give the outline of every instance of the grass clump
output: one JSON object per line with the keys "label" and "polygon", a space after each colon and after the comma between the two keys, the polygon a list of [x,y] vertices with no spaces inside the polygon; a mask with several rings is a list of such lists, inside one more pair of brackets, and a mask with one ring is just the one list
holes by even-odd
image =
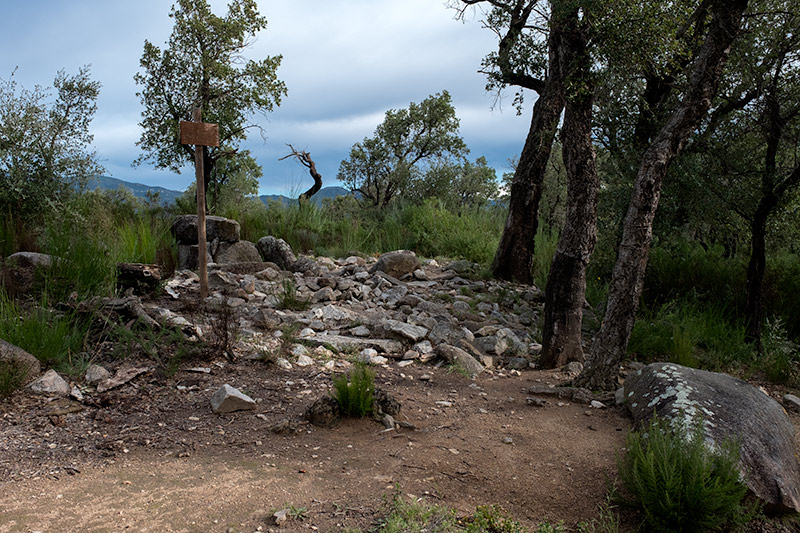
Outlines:
{"label": "grass clump", "polygon": [[37,307],[25,307],[8,297],[4,292],[0,291],[0,338],[23,349],[37,358],[44,368],[52,368],[61,373],[72,375],[79,375],[88,364],[84,353],[90,326],[89,320],[75,313],[69,312],[63,313],[49,309],[45,300]]}
{"label": "grass clump", "polygon": [[333,381],[333,396],[339,405],[341,412],[344,416],[363,417],[370,415],[373,411],[374,395],[375,390],[374,381],[375,373],[364,364],[356,364],[352,371],[347,375],[334,376]]}
{"label": "grass clump", "polygon": [[24,381],[28,373],[19,361],[12,360],[0,360],[0,400],[3,400],[11,396],[12,393],[19,389],[24,385]]}
{"label": "grass clump", "polygon": [[690,428],[671,425],[669,421],[654,417],[645,429],[629,433],[627,440],[627,454],[620,462],[619,474],[625,488],[630,494],[630,502],[641,510],[644,516],[643,529],[647,531],[676,532],[714,531],[745,523],[753,514],[742,504],[748,488],[741,482],[738,467],[739,451],[734,442],[727,442],[715,451],[706,445],[702,429],[699,425]]}

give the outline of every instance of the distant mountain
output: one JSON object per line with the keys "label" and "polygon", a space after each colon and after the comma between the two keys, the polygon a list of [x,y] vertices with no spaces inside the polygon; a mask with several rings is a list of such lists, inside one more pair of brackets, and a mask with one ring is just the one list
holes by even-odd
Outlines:
{"label": "distant mountain", "polygon": [[[345,196],[351,194],[349,190],[342,187],[334,186],[321,188],[310,200],[317,205],[321,205],[322,201],[327,198],[334,198],[340,196]],[[259,197],[265,204],[269,201],[277,201],[286,204],[297,202],[297,197],[292,198],[282,195],[262,195]]]}
{"label": "distant mountain", "polygon": [[[137,198],[146,198],[148,191],[152,194],[158,193],[163,204],[171,204],[184,193],[157,186],[151,186],[138,183],[129,182],[106,176],[98,176],[88,181],[87,186],[88,190],[102,189],[109,190],[116,190],[122,187],[126,188]],[[342,187],[333,186],[320,189],[311,199],[316,205],[320,205],[325,198],[333,198],[351,194],[350,191]],[[296,197],[292,198],[282,195],[261,195],[259,197],[266,205],[268,201],[277,201],[287,205],[297,201]]]}
{"label": "distant mountain", "polygon": [[91,179],[87,184],[87,190],[103,189],[110,190],[116,190],[122,187],[129,190],[135,197],[145,199],[149,191],[152,194],[158,193],[159,197],[163,204],[173,204],[177,198],[183,194],[182,192],[168,189],[157,186],[151,186],[138,183],[129,182],[106,176],[97,176]]}

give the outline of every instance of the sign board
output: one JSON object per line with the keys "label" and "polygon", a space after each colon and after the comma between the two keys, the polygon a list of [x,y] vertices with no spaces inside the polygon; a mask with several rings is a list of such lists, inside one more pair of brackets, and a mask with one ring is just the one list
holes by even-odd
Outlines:
{"label": "sign board", "polygon": [[184,121],[180,121],[180,140],[181,144],[201,146],[219,146],[219,128],[218,124]]}

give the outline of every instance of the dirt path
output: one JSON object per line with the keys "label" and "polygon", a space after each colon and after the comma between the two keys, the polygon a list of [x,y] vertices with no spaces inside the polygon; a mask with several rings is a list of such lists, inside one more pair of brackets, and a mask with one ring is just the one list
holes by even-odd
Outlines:
{"label": "dirt path", "polygon": [[[275,510],[289,507],[306,508],[305,521],[287,521],[280,530],[340,531],[346,528],[368,528],[386,512],[386,501],[396,492],[468,514],[481,504],[499,504],[525,525],[563,520],[568,527],[593,516],[606,495],[630,421],[617,409],[592,409],[584,405],[550,399],[543,408],[526,404],[528,387],[556,382],[564,377],[550,372],[527,371],[520,375],[484,375],[472,380],[446,370],[427,367],[385,368],[378,371],[377,384],[401,400],[403,418],[418,428],[389,431],[373,420],[347,420],[332,430],[320,429],[298,421],[304,408],[327,389],[331,377],[310,369],[280,370],[252,362],[215,367],[211,376],[181,372],[168,384],[144,377],[104,398],[105,405],[56,416],[50,413],[68,411],[61,403],[21,394],[0,407],[0,531],[250,531],[276,529],[270,517]],[[211,394],[221,383],[231,383],[261,400],[256,411],[214,415],[207,404]],[[290,431],[274,433],[279,427],[289,425]],[[425,372],[432,380],[419,380]]]}

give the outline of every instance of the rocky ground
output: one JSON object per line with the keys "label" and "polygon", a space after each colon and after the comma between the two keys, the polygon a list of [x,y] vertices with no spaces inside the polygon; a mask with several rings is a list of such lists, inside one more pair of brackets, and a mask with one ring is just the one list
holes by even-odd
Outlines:
{"label": "rocky ground", "polygon": [[[534,368],[540,347],[535,338],[543,297],[535,288],[474,279],[474,266],[464,262],[419,264],[411,254],[399,253],[378,260],[310,258],[211,266],[209,298],[199,301],[197,275],[183,270],[165,282],[157,297],[128,296],[104,301],[100,313],[137,331],[132,318],[151,323],[150,330],[182,329],[186,342],[218,347],[201,360],[178,360],[174,344],[160,352],[121,357],[119,344],[95,354],[96,367],[58,392],[19,391],[0,408],[0,531],[164,531],[369,530],[387,513],[393,496],[452,508],[469,515],[480,504],[498,504],[525,525],[563,521],[568,529],[597,515],[608,494],[631,422],[611,397],[596,397],[579,389],[556,394],[552,387],[570,378],[579,368],[544,371]],[[329,396],[332,376],[349,370],[356,361],[368,362],[376,371],[376,387],[400,403],[400,412],[387,419],[344,419],[325,429],[308,423],[306,412],[316,399]],[[226,383],[253,400],[246,410],[215,414],[210,398]],[[288,509],[288,520],[276,526],[273,514]]]}

